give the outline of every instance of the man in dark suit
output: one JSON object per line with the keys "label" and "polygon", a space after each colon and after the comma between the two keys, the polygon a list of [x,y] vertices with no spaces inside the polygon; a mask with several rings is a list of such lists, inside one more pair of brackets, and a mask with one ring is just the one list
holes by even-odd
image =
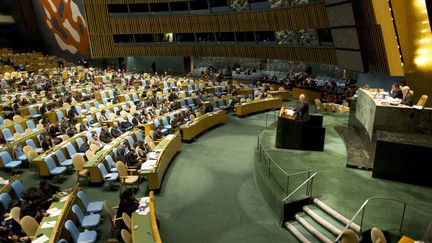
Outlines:
{"label": "man in dark suit", "polygon": [[409,106],[413,106],[413,99],[412,95],[410,91],[410,88],[408,86],[404,86],[402,89],[403,97],[401,103],[401,104]]}
{"label": "man in dark suit", "polygon": [[80,132],[87,131],[89,128],[88,120],[87,119],[83,119],[82,123],[80,125]]}
{"label": "man in dark suit", "polygon": [[122,132],[118,126],[118,122],[114,122],[113,125],[113,127],[111,129],[111,135],[115,138],[119,137],[122,133]]}
{"label": "man in dark suit", "polygon": [[403,94],[398,84],[393,84],[392,87],[390,94],[390,95],[392,98],[396,98],[403,99]]}
{"label": "man in dark suit", "polygon": [[302,94],[299,96],[299,100],[297,105],[295,109],[294,110],[294,114],[296,114],[297,119],[300,120],[305,121],[309,120],[309,106],[305,99],[305,95],[303,94]]}
{"label": "man in dark suit", "polygon": [[45,102],[44,102],[40,108],[39,109],[42,116],[47,112],[49,111],[49,110]]}

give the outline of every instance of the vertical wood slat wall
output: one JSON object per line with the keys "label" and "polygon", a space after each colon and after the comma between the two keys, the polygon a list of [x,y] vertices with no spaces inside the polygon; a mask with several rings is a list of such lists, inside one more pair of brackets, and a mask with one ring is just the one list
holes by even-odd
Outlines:
{"label": "vertical wood slat wall", "polygon": [[107,3],[127,3],[164,2],[160,0],[83,0],[88,22],[92,54],[93,58],[105,58],[125,56],[216,56],[262,58],[287,59],[295,61],[301,61],[337,64],[334,48],[304,47],[264,46],[256,45],[247,46],[235,45],[231,46],[219,45],[171,45],[167,46],[154,44],[155,45],[119,46],[114,45],[113,34],[183,33],[254,31],[270,31],[292,29],[306,29],[329,28],[328,20],[324,4],[320,3],[290,8],[257,11],[202,15],[176,16],[156,16],[127,18],[111,17],[108,12]]}

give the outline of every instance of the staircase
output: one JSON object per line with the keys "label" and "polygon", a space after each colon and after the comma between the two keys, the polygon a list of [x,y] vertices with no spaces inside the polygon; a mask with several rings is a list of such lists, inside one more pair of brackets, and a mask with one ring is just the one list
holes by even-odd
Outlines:
{"label": "staircase", "polygon": [[[329,243],[333,242],[336,238],[343,230],[350,220],[328,206],[318,199],[314,197],[313,202],[314,203],[303,206],[302,211],[297,213],[294,215],[295,219],[285,222],[285,226],[299,241],[304,243],[321,242]],[[354,223],[349,227],[358,234],[360,230],[360,226]]]}

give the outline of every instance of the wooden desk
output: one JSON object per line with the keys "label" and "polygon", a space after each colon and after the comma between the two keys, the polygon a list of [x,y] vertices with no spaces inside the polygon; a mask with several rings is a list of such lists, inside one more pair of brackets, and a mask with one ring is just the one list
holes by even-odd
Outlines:
{"label": "wooden desk", "polygon": [[39,175],[42,176],[49,176],[50,174],[45,162],[46,157],[53,155],[55,155],[56,150],[61,150],[66,151],[66,149],[65,145],[70,142],[74,142],[77,138],[81,137],[85,142],[87,139],[85,135],[88,131],[84,131],[75,135],[67,140],[60,143],[55,146],[49,150],[41,154],[37,157],[35,158],[33,162],[37,165],[39,171]]}
{"label": "wooden desk", "polygon": [[[44,217],[40,223],[39,227],[36,232],[35,236],[42,235],[49,237],[49,243],[57,243],[61,239],[62,233],[65,229],[64,230],[64,225],[67,219],[69,219],[69,214],[71,210],[72,205],[76,202],[76,195],[79,190],[79,185],[77,182],[67,197],[66,201],[58,202],[53,202],[50,207],[48,211],[56,208],[61,210],[60,215],[54,216],[50,216]],[[42,228],[42,225],[46,222],[55,222],[54,227],[46,228]]]}
{"label": "wooden desk", "polygon": [[218,111],[205,114],[200,117],[196,118],[193,122],[191,122],[188,124],[184,124],[180,126],[180,130],[182,135],[182,139],[188,141],[193,139],[204,131],[212,127],[225,122],[226,120],[226,115],[225,111],[221,110]]}
{"label": "wooden desk", "polygon": [[269,91],[268,94],[272,95],[273,98],[280,98],[285,101],[286,100],[288,100],[290,96],[290,92],[285,90],[283,91]]}
{"label": "wooden desk", "polygon": [[254,89],[250,88],[242,88],[244,89],[239,89],[236,91],[238,95],[243,95],[247,97],[249,96],[249,94],[255,95],[254,94]]}
{"label": "wooden desk", "polygon": [[20,175],[16,174],[14,175],[9,179],[8,178],[8,183],[4,185],[0,188],[0,193],[8,192],[10,191],[12,182],[18,179],[19,179]]}
{"label": "wooden desk", "polygon": [[180,150],[181,146],[181,137],[179,133],[177,133],[168,135],[156,146],[154,151],[162,151],[158,153],[157,163],[156,163],[154,168],[150,170],[140,170],[139,173],[143,176],[147,176],[149,189],[151,190],[156,189],[160,189],[162,180],[165,172],[175,154]]}
{"label": "wooden desk", "polygon": [[307,101],[311,101],[312,102],[316,99],[320,99],[321,97],[322,92],[318,90],[309,89],[303,88],[299,88],[296,87],[292,88],[292,97],[296,97],[297,98],[302,94],[304,94]]}
{"label": "wooden desk", "polygon": [[150,190],[149,197],[149,203],[148,207],[150,208],[150,212],[146,215],[140,214],[135,211],[132,215],[132,221],[131,223],[133,227],[138,226],[137,230],[132,230],[132,242],[135,243],[144,243],[142,242],[148,243],[152,242],[157,243],[162,243],[158,228],[156,218],[155,211],[154,192]]}
{"label": "wooden desk", "polygon": [[282,99],[278,98],[265,98],[267,99],[256,100],[249,102],[242,103],[236,106],[236,113],[238,117],[244,116],[249,114],[263,111],[276,108],[282,105]]}
{"label": "wooden desk", "polygon": [[[35,143],[36,145],[39,143],[37,139],[37,136],[43,132],[43,130],[40,130],[33,132],[28,135],[24,135],[21,139],[15,141],[4,145],[7,145],[0,148],[0,152],[3,151],[8,151],[12,157],[13,151],[13,147],[16,145],[20,145],[23,147],[27,144],[24,142],[28,139],[32,139]],[[2,166],[1,164],[0,166]]]}
{"label": "wooden desk", "polygon": [[133,134],[133,132],[129,131],[124,133],[120,136],[115,139],[109,144],[105,146],[102,150],[98,151],[92,159],[88,161],[84,164],[84,168],[89,170],[90,174],[90,182],[93,183],[99,183],[103,182],[103,177],[102,179],[98,168],[98,164],[104,161],[106,155],[110,154],[114,148],[116,148],[122,141],[126,139],[126,137]]}

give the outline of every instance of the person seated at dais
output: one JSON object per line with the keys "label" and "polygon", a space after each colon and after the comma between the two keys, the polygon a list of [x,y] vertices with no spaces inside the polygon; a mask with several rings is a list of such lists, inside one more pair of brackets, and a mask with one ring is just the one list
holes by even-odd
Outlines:
{"label": "person seated at dais", "polygon": [[309,106],[305,99],[305,95],[303,94],[302,94],[299,96],[299,100],[295,109],[294,110],[294,114],[296,115],[296,119],[299,120],[305,121],[309,120]]}
{"label": "person seated at dais", "polygon": [[398,84],[393,84],[392,87],[390,94],[391,97],[395,99],[395,98],[402,99],[403,99],[403,94]]}
{"label": "person seated at dais", "polygon": [[409,106],[413,106],[413,98],[409,87],[408,86],[404,86],[402,89],[403,97],[401,103],[401,104]]}

